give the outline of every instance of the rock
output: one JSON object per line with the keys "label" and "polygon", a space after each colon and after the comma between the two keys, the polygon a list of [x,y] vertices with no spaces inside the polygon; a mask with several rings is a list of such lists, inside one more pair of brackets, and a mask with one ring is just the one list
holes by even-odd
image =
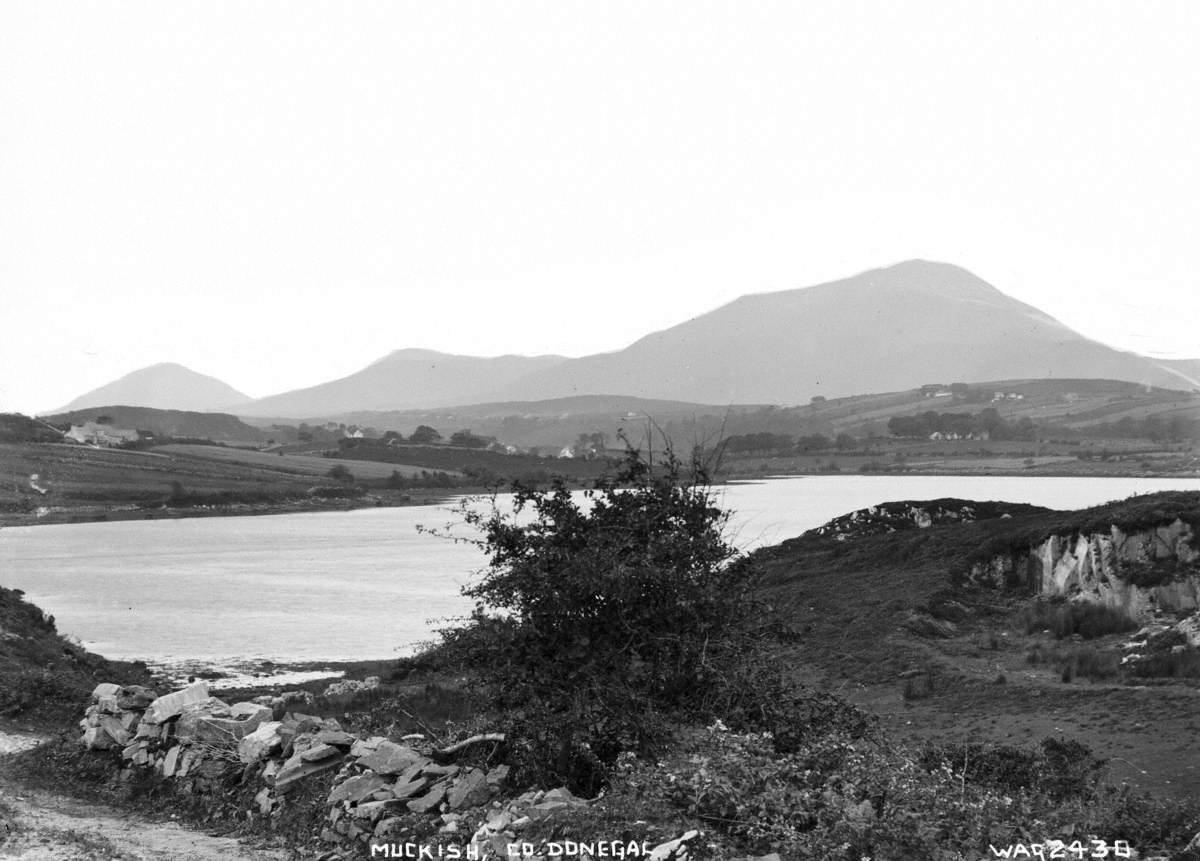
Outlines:
{"label": "rock", "polygon": [[486,777],[487,783],[492,789],[497,790],[504,784],[507,779],[511,768],[507,765],[499,765],[489,771]]}
{"label": "rock", "polygon": [[[1196,648],[1200,648],[1200,611],[1179,622],[1175,627],[1184,636],[1187,645]],[[1200,845],[1199,843],[1196,850],[1200,851]]]}
{"label": "rock", "polygon": [[561,801],[576,806],[587,805],[586,801],[574,795],[565,787],[561,787],[547,791],[542,798],[543,801]]}
{"label": "rock", "polygon": [[230,716],[238,720],[257,719],[261,722],[272,720],[273,714],[272,709],[256,703],[248,702],[239,702],[229,708]]}
{"label": "rock", "polygon": [[364,773],[343,782],[334,787],[328,798],[328,804],[334,804],[343,801],[357,803],[387,785],[385,778],[373,773]]}
{"label": "rock", "polygon": [[376,825],[373,833],[376,838],[385,837],[399,833],[403,826],[403,820],[398,817],[382,818]]}
{"label": "rock", "polygon": [[237,744],[269,719],[272,714],[265,710],[255,716],[241,721],[231,717],[222,717],[205,710],[214,707],[208,702],[188,705],[176,724],[176,734],[182,739],[211,743]]}
{"label": "rock", "polygon": [[117,707],[123,710],[142,710],[146,708],[157,699],[157,694],[151,689],[137,685],[131,685],[120,688],[116,696]]}
{"label": "rock", "polygon": [[388,775],[399,774],[418,762],[426,758],[411,748],[399,745],[389,741],[382,741],[374,751],[359,759],[359,764],[379,774]]}
{"label": "rock", "polygon": [[381,743],[388,741],[385,737],[379,736],[374,736],[367,739],[360,739],[353,742],[350,751],[350,755],[356,758],[361,758],[367,756],[377,750]]}
{"label": "rock", "polygon": [[323,730],[317,734],[317,741],[321,743],[339,747],[350,748],[358,738],[347,732],[339,730]]}
{"label": "rock", "polygon": [[342,752],[336,747],[326,744],[317,744],[312,747],[304,751],[299,754],[302,760],[306,762],[318,762],[328,758],[340,755]]}
{"label": "rock", "polygon": [[460,771],[459,767],[455,765],[438,765],[430,763],[422,769],[422,773],[429,775],[444,776],[454,776]]}
{"label": "rock", "polygon": [[279,734],[279,730],[281,726],[280,722],[269,721],[258,725],[255,729],[240,740],[238,746],[238,755],[241,762],[248,763],[256,762],[265,758],[281,747],[282,741]]}
{"label": "rock", "polygon": [[116,745],[122,746],[128,743],[131,737],[131,733],[126,728],[120,718],[112,715],[103,715],[100,719],[100,726]]}
{"label": "rock", "polygon": [[187,705],[202,702],[208,699],[209,695],[207,682],[200,680],[189,685],[182,689],[157,698],[149,706],[143,719],[159,724],[181,714]]}
{"label": "rock", "polygon": [[432,787],[425,795],[407,802],[407,807],[410,811],[418,813],[428,813],[434,810],[438,807],[445,797],[446,791],[446,786],[443,782],[439,782]]}
{"label": "rock", "polygon": [[295,782],[311,775],[338,767],[345,758],[334,749],[334,755],[316,761],[304,760],[301,754],[294,755],[283,764],[274,776],[274,786],[277,794],[281,794],[287,791]]}
{"label": "rock", "polygon": [[429,784],[429,779],[421,776],[416,776],[407,780],[401,778],[397,780],[392,789],[392,794],[399,799],[408,799],[416,796],[423,791]]}
{"label": "rock", "polygon": [[350,696],[365,691],[371,690],[379,687],[380,681],[379,676],[371,676],[361,681],[353,680],[341,680],[333,683],[326,687],[323,696],[327,697]]}
{"label": "rock", "polygon": [[103,750],[110,749],[116,746],[114,742],[103,729],[98,726],[94,726],[86,728],[80,740],[81,745],[90,750]]}
{"label": "rock", "polygon": [[117,699],[114,694],[109,696],[103,696],[97,699],[95,707],[98,713],[105,714],[117,714],[120,710],[117,704]]}
{"label": "rock", "polygon": [[163,762],[163,773],[165,777],[173,777],[177,769],[181,747],[177,744],[168,751]]}
{"label": "rock", "polygon": [[447,802],[452,811],[485,803],[490,793],[485,773],[478,769],[471,769],[459,777],[453,784],[447,795]]}
{"label": "rock", "polygon": [[259,808],[260,813],[267,815],[270,813],[273,806],[273,800],[270,787],[265,787],[256,794],[254,800]]}
{"label": "rock", "polygon": [[353,816],[357,819],[366,819],[373,823],[382,817],[386,813],[395,809],[401,802],[395,799],[380,801],[372,801],[360,803],[353,809]]}
{"label": "rock", "polygon": [[121,690],[120,686],[112,683],[100,683],[93,691],[91,696],[94,701],[98,701],[102,698],[107,697],[115,697]]}
{"label": "rock", "polygon": [[680,837],[662,844],[654,848],[648,858],[652,861],[680,861],[688,857],[689,853],[685,844],[699,836],[699,832],[695,830],[690,830]]}

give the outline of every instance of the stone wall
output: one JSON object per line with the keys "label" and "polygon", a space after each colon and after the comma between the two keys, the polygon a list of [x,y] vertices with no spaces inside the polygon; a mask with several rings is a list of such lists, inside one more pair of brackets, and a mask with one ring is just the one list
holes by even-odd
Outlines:
{"label": "stone wall", "polygon": [[[151,770],[162,778],[185,782],[189,792],[205,784],[215,791],[229,776],[240,773],[240,782],[260,786],[248,815],[269,818],[278,815],[297,786],[315,774],[334,773],[321,839],[331,850],[321,857],[370,857],[368,846],[393,845],[414,816],[433,819],[437,832],[460,847],[461,857],[510,858],[509,845],[522,843],[522,834],[535,823],[591,804],[562,788],[506,795],[509,767],[502,765],[486,770],[450,764],[448,754],[469,745],[462,743],[438,751],[422,736],[406,736],[398,740],[348,733],[336,720],[307,714],[300,710],[312,697],[300,692],[228,704],[211,695],[204,681],[159,697],[149,688],[101,683],[94,691],[82,722],[81,744],[92,750],[118,752],[125,774],[136,769]],[[638,856],[660,861],[671,860],[695,832]],[[502,741],[504,736],[480,736],[478,742]]]}

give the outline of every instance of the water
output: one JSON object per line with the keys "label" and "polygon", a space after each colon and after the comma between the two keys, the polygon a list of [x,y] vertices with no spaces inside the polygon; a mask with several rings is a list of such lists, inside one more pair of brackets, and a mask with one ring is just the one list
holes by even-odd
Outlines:
{"label": "water", "polygon": [[[225,666],[251,659],[276,661],[339,660],[394,657],[429,639],[438,621],[470,610],[458,591],[486,561],[476,547],[417,531],[417,525],[440,527],[457,518],[445,505],[338,512],[38,526],[0,529],[0,584],[25,590],[28,599],[56,617],[59,630],[105,656],[175,664],[195,660]],[[724,487],[717,492],[731,511],[730,536],[745,550],[784,540],[846,512],[890,500],[948,497],[1025,502],[1069,510],[1160,489],[1200,489],[1200,479],[1167,479],[886,476],[808,476]]]}

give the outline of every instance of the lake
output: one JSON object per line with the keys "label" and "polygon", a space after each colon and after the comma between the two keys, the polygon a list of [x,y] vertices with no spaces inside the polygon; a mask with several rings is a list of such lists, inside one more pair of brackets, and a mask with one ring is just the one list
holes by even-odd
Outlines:
{"label": "lake", "polygon": [[[0,528],[0,585],[25,590],[28,599],[56,617],[59,630],[107,657],[171,664],[196,661],[231,667],[248,659],[281,661],[338,660],[394,657],[429,639],[438,622],[469,609],[458,591],[485,562],[477,547],[418,531],[418,526],[439,527],[458,519],[447,505],[332,512]],[[726,486],[716,492],[732,514],[729,534],[736,545],[747,550],[785,540],[846,512],[891,500],[947,497],[1022,502],[1069,510],[1157,490],[1200,490],[1199,479],[1058,478],[893,476],[805,476]]]}

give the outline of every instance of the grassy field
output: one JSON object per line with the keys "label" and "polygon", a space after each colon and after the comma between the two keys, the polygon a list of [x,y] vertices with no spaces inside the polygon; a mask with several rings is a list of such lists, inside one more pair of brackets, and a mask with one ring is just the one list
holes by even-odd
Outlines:
{"label": "grassy field", "polygon": [[[1200,507],[1195,495],[1153,496],[1128,505],[1119,503],[1080,513],[1056,513],[866,537],[844,543],[823,539],[796,539],[756,553],[765,570],[765,594],[777,615],[797,638],[790,659],[797,678],[837,692],[874,712],[900,739],[946,743],[991,742],[1022,745],[1050,735],[1081,740],[1109,760],[1112,779],[1177,797],[1200,796],[1200,680],[1157,681],[1123,677],[1115,671],[1092,682],[1081,674],[1066,680],[1056,656],[1081,648],[1099,655],[1116,654],[1129,633],[1114,633],[1080,643],[1027,627],[1029,598],[1018,595],[956,589],[951,579],[987,541],[1026,543],[1048,530],[1073,523],[1089,528],[1103,521],[1136,523],[1151,514],[1156,498],[1200,519]],[[915,634],[907,623],[914,612],[953,619],[948,637]]]}
{"label": "grassy field", "polygon": [[[275,455],[215,446],[177,445],[143,452],[65,444],[20,443],[0,445],[0,523],[22,524],[145,516],[167,504],[174,510],[178,495],[192,498],[186,506],[188,516],[207,513],[257,513],[360,504],[407,504],[442,499],[445,492],[389,491],[382,486],[394,470],[409,476],[421,470],[401,465],[332,460],[314,456]],[[357,502],[352,499],[312,498],[312,488],[348,488],[348,484],[326,477],[329,470],[338,463],[349,469],[356,482],[369,482],[373,493]]]}
{"label": "grassy field", "polygon": [[[170,444],[153,449],[154,452],[168,454],[180,461],[188,460],[240,465],[256,470],[263,470],[274,473],[280,472],[301,476],[320,477],[326,475],[333,466],[340,464],[346,467],[356,479],[386,479],[395,471],[404,476],[420,474],[422,467],[399,463],[391,463],[352,458],[332,459],[317,455],[292,454],[188,444]],[[457,471],[445,470],[454,476],[461,475]]]}

